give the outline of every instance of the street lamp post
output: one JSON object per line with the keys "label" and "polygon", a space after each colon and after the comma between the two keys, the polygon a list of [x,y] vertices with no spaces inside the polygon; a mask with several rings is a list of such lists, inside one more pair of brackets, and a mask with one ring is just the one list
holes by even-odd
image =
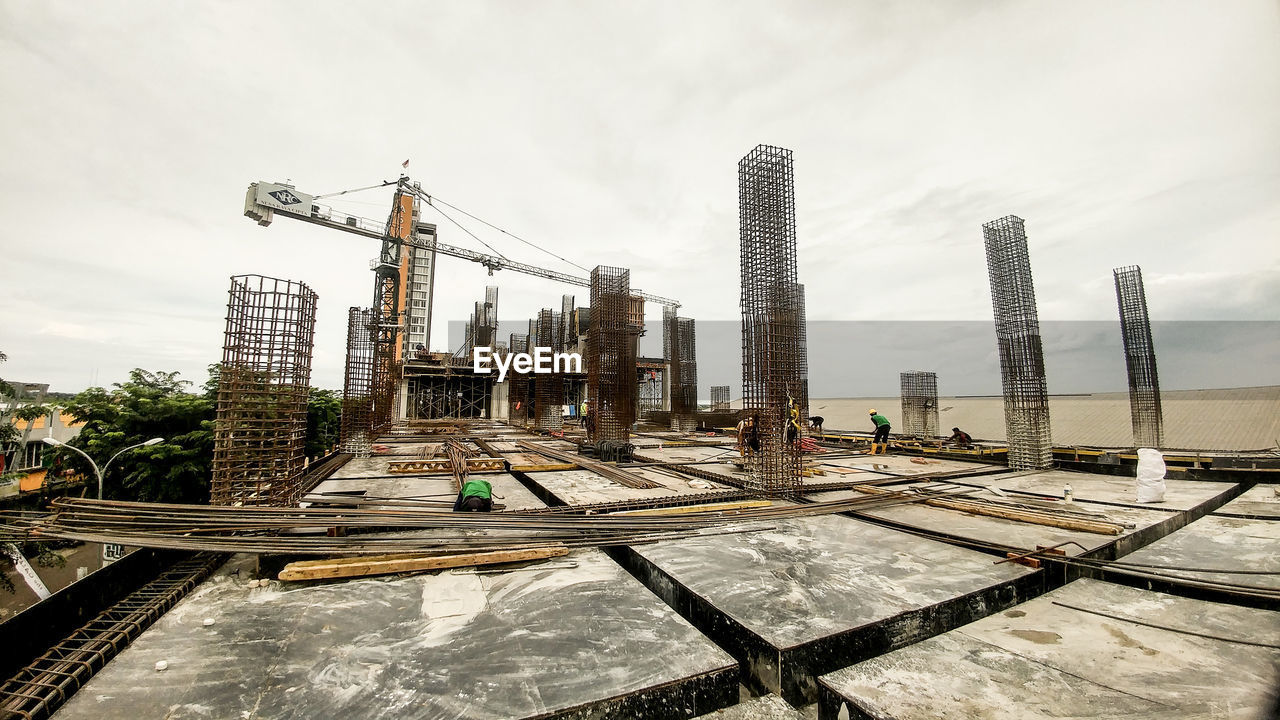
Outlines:
{"label": "street lamp post", "polygon": [[[151,446],[164,442],[163,438],[155,438],[126,447],[114,454],[100,470],[97,464],[89,455],[75,447],[66,444],[52,437],[46,437],[41,440],[46,444],[56,447],[64,447],[73,451],[85,458],[93,468],[98,481],[98,500],[103,499],[103,486],[104,476],[111,463],[122,454],[130,450],[145,446]],[[124,546],[113,543],[103,543],[102,548],[102,561],[103,567],[117,559],[123,555]]]}
{"label": "street lamp post", "polygon": [[100,501],[103,497],[103,488],[104,476],[111,463],[122,454],[130,450],[145,446],[151,446],[164,442],[163,438],[154,438],[124,448],[113,455],[100,470],[97,465],[89,455],[79,449],[64,443],[52,437],[46,437],[41,440],[46,444],[56,447],[64,447],[73,451],[85,458],[93,468],[98,482],[98,492],[97,496]]}

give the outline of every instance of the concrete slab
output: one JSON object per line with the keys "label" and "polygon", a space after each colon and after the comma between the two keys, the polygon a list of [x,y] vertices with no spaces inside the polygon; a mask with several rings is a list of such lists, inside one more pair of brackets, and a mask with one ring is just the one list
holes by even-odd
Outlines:
{"label": "concrete slab", "polygon": [[700,720],[805,720],[806,716],[800,711],[795,709],[779,696],[772,694],[766,694],[706,715],[699,716]]}
{"label": "concrete slab", "polygon": [[1180,597],[1083,578],[1026,603],[939,636],[823,676],[820,680],[819,718],[836,718],[844,704],[853,718],[1021,720],[1039,718],[1261,718],[1271,699],[1280,665],[1280,650],[1245,643],[1276,644],[1280,637],[1280,614]]}
{"label": "concrete slab", "polygon": [[1254,518],[1275,519],[1280,519],[1280,484],[1259,484],[1241,494],[1235,499],[1216,510],[1214,514]]}
{"label": "concrete slab", "polygon": [[[1164,566],[1160,573],[1173,573],[1191,580],[1239,584],[1277,590],[1280,586],[1280,525],[1274,520],[1215,515],[1208,515],[1150,545],[1123,557],[1124,562]],[[1275,574],[1243,574],[1239,571],[1270,572]],[[1200,570],[1216,570],[1220,572],[1204,572]]]}
{"label": "concrete slab", "polygon": [[[457,494],[452,475],[435,475],[431,476],[407,476],[384,478],[367,478],[353,477],[331,478],[321,482],[310,494],[365,490],[368,497],[409,498],[441,501],[451,505]],[[495,505],[501,505],[501,510],[523,510],[544,508],[545,504],[532,493],[516,478],[506,473],[486,473],[475,476],[492,483]],[[378,503],[371,503],[364,507],[379,507]],[[404,508],[402,504],[385,506]]]}
{"label": "concrete slab", "polygon": [[806,455],[806,461],[817,461],[828,464],[902,477],[910,477],[929,474],[984,471],[999,472],[1006,470],[1003,466],[947,459],[929,458],[901,455],[848,455],[835,451],[831,453]]}
{"label": "concrete slab", "polygon": [[[1122,556],[1175,530],[1185,524],[1189,518],[1184,514],[1153,509],[1077,502],[1061,509],[1073,512],[1088,513],[1090,517],[1134,526],[1119,535],[1106,535],[1047,526],[919,504],[904,504],[862,511],[862,515],[904,527],[926,531],[940,536],[996,546],[1006,550],[1033,550],[1038,546],[1050,547],[1068,542],[1080,543],[1094,558],[1111,559]],[[817,502],[866,496],[854,489],[811,493],[805,496]],[[1078,555],[1087,552],[1072,544],[1062,548],[1068,555]]]}
{"label": "concrete slab", "polygon": [[633,488],[625,486],[586,470],[554,471],[530,473],[529,477],[531,481],[554,499],[566,504],[576,505],[670,497],[674,495],[703,493],[715,490],[732,490],[732,487],[709,481],[678,477],[657,471],[640,468],[632,471],[659,484],[659,488]]}
{"label": "concrete slab", "polygon": [[[248,559],[229,565],[176,606],[99,673],[58,712],[62,720],[137,720],[141,718],[486,718],[687,717],[721,708],[738,701],[737,664],[599,551],[585,550],[557,560],[552,570],[532,565],[521,570],[495,573],[467,571],[311,585],[294,590],[248,589],[244,578],[228,574],[253,562]],[[163,675],[153,668],[160,659],[170,663]]]}
{"label": "concrete slab", "polygon": [[1041,590],[1041,574],[1014,564],[993,565],[990,556],[840,516],[825,516],[769,522],[772,529],[616,549],[612,554],[654,591],[742,662],[750,686],[779,694],[795,705],[816,698],[816,675],[946,630],[1035,595]]}
{"label": "concrete slab", "polygon": [[993,487],[1015,496],[1047,496],[1062,499],[1065,484],[1070,484],[1074,498],[1078,500],[1136,507],[1188,511],[1206,506],[1216,507],[1238,488],[1235,483],[1167,479],[1165,496],[1163,502],[1139,504],[1136,500],[1136,478],[1066,471],[1047,471],[1027,474],[1000,475],[953,481],[958,484],[982,487]]}

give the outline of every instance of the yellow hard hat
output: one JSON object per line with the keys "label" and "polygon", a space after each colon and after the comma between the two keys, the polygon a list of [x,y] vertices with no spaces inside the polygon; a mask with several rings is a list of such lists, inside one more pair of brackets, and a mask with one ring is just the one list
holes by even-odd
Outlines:
{"label": "yellow hard hat", "polygon": [[877,413],[876,409],[869,409],[869,414],[873,415],[877,414]]}

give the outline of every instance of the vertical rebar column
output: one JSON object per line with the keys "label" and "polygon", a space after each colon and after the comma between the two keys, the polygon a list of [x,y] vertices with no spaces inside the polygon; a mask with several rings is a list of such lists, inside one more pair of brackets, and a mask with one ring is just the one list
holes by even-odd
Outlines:
{"label": "vertical rebar column", "polygon": [[1113,270],[1129,384],[1133,437],[1136,448],[1160,448],[1163,444],[1162,409],[1155,355],[1141,270],[1139,266],[1127,266]]}
{"label": "vertical rebar column", "polygon": [[299,483],[304,463],[308,390],[314,335],[317,295],[302,283],[254,275],[231,277],[215,427],[211,503],[217,505],[256,506],[287,506],[296,503],[301,493]]}
{"label": "vertical rebar column", "polygon": [[[561,431],[563,426],[564,382],[563,373],[538,373],[534,379],[536,427],[550,431]],[[539,314],[537,326],[537,346],[550,348],[552,353],[561,352],[563,347],[558,344],[558,327],[560,323],[560,314],[548,309],[542,309]]]}
{"label": "vertical rebar column", "polygon": [[748,487],[769,495],[794,495],[800,487],[801,457],[797,445],[785,441],[791,403],[803,395],[803,372],[806,362],[801,324],[803,296],[797,292],[797,254],[792,151],[761,144],[739,162],[740,249],[744,409],[757,415],[761,450],[750,459]]}
{"label": "vertical rebar column", "polygon": [[370,456],[372,439],[373,384],[375,333],[373,326],[374,318],[372,310],[352,307],[349,312],[340,441],[342,451],[363,459]]}
{"label": "vertical rebar column", "polygon": [[1023,219],[1011,215],[984,224],[983,229],[1002,377],[1009,467],[1017,469],[1046,469],[1052,466],[1051,435],[1043,352]]}
{"label": "vertical rebar column", "polygon": [[929,437],[938,435],[938,419],[937,378],[936,373],[924,371],[900,372],[901,400],[904,434]]}
{"label": "vertical rebar column", "polygon": [[589,411],[594,419],[596,442],[624,443],[628,440],[630,426],[635,416],[634,401],[638,393],[635,358],[632,349],[630,324],[628,320],[630,301],[629,269],[597,265],[592,271],[591,278],[587,366]]}
{"label": "vertical rebar column", "polygon": [[680,368],[679,389],[683,411],[678,417],[673,414],[673,421],[678,421],[678,427],[673,422],[673,429],[685,432],[694,432],[697,428],[697,411],[698,407],[697,390],[696,327],[693,318],[676,318],[676,350],[680,359],[679,364]]}
{"label": "vertical rebar column", "polygon": [[728,410],[730,407],[730,386],[710,386],[711,408],[714,411]]}
{"label": "vertical rebar column", "polygon": [[[530,386],[528,374],[512,371],[507,374],[509,410],[508,416],[510,422],[524,425],[528,416],[527,405],[529,401],[528,390]],[[512,333],[509,338],[509,350],[512,354],[519,353],[525,353],[529,351],[528,335]]]}

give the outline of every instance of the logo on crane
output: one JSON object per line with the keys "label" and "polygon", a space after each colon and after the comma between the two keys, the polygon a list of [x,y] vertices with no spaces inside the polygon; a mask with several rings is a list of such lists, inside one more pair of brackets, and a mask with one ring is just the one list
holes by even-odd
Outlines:
{"label": "logo on crane", "polygon": [[297,196],[285,189],[274,191],[267,193],[283,205],[290,205],[302,202]]}

